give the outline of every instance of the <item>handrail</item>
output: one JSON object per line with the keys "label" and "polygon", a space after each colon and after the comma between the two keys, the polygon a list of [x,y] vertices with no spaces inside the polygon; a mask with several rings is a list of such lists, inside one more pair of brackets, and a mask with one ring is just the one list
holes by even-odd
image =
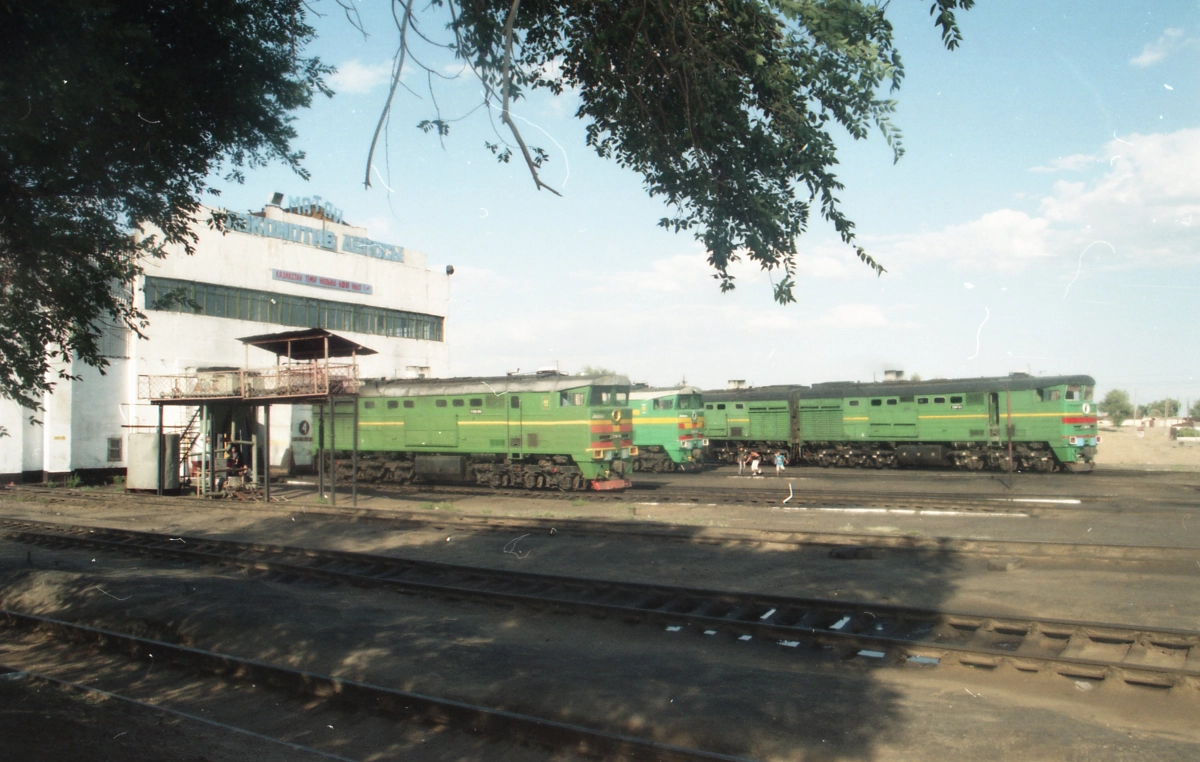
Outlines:
{"label": "handrail", "polygon": [[358,388],[358,369],[356,363],[338,364],[282,365],[268,368],[221,371],[204,371],[189,373],[161,375],[139,375],[138,380],[138,398],[142,400],[172,400],[263,399],[304,396],[324,396],[330,394],[354,394]]}

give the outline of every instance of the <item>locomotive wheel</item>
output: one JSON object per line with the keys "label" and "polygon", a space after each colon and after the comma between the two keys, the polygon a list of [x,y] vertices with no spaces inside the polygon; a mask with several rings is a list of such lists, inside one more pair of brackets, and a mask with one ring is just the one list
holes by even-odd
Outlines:
{"label": "locomotive wheel", "polygon": [[585,488],[585,480],[581,474],[577,474],[571,477],[571,490],[579,491]]}
{"label": "locomotive wheel", "polygon": [[537,485],[537,475],[528,472],[524,474],[523,483],[524,487],[528,489],[534,489]]}
{"label": "locomotive wheel", "polygon": [[642,461],[639,459],[635,459],[632,464],[632,471],[638,472],[642,470]]}
{"label": "locomotive wheel", "polygon": [[664,469],[662,461],[655,460],[652,464],[651,468],[654,473],[662,473]]}

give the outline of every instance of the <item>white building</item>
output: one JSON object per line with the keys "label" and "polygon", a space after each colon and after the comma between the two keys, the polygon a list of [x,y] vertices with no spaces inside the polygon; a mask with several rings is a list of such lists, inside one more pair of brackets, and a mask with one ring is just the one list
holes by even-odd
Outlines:
{"label": "white building", "polygon": [[[0,477],[7,481],[83,472],[118,472],[125,468],[129,432],[152,431],[157,422],[156,408],[138,397],[138,376],[178,374],[213,367],[262,367],[276,364],[274,355],[240,344],[238,337],[320,326],[379,352],[359,360],[361,377],[418,377],[447,375],[449,362],[445,328],[451,268],[429,270],[423,253],[371,240],[366,229],[343,223],[340,212],[318,199],[290,199],[286,211],[279,193],[275,203],[258,212],[235,215],[225,235],[207,226],[209,210],[203,210],[194,229],[198,237],[193,256],[174,246],[165,259],[147,261],[133,298],[149,320],[144,339],[127,330],[113,331],[102,348],[110,363],[104,375],[78,362],[65,369],[80,379],[57,382],[39,414],[40,424],[29,423],[30,412],[9,401],[0,401],[0,424],[9,434],[0,439]],[[308,461],[309,407],[278,408],[272,413],[271,458],[275,465]],[[192,410],[167,407],[166,426],[182,426]]]}

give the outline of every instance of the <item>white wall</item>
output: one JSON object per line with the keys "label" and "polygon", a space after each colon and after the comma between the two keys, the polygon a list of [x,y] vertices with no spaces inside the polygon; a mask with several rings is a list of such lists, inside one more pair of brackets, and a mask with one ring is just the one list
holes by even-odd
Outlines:
{"label": "white wall", "polygon": [[[206,366],[261,367],[275,365],[276,356],[258,349],[247,350],[238,338],[290,330],[296,327],[187,313],[146,310],[139,285],[135,301],[150,321],[142,339],[126,331],[105,336],[104,352],[112,363],[104,375],[75,362],[70,370],[80,377],[78,381],[55,380],[55,391],[44,399],[43,426],[29,426],[16,403],[0,400],[0,423],[11,435],[0,440],[0,474],[33,471],[64,473],[79,469],[125,467],[125,461],[108,462],[108,437],[122,437],[122,456],[127,455],[129,431],[150,431],[157,423],[157,408],[138,398],[138,376],[184,373]],[[449,275],[427,268],[425,254],[404,248],[404,263],[340,251],[345,234],[369,239],[367,229],[331,223],[267,206],[265,217],[336,233],[338,251],[239,232],[218,233],[207,226],[209,210],[201,209],[194,254],[188,257],[180,246],[169,247],[166,258],[144,261],[146,275],[251,289],[446,317],[449,304]],[[446,375],[450,364],[447,343],[338,331],[342,335],[379,353],[358,359],[361,377],[411,377],[424,368],[429,375]],[[310,443],[290,441],[311,418],[310,406],[278,406],[272,408],[271,461],[279,466],[290,450],[297,465],[311,464]],[[274,268],[371,285],[371,294],[308,286],[272,278]],[[182,407],[165,407],[164,422],[167,426],[183,425],[192,412]]]}

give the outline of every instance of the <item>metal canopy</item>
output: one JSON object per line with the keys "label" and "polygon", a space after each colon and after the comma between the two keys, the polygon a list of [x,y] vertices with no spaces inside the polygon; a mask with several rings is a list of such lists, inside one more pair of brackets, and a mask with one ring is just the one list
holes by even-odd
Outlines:
{"label": "metal canopy", "polygon": [[377,351],[321,328],[308,328],[299,330],[246,337],[237,339],[247,345],[256,347],[293,360],[318,360],[332,358],[373,355]]}

